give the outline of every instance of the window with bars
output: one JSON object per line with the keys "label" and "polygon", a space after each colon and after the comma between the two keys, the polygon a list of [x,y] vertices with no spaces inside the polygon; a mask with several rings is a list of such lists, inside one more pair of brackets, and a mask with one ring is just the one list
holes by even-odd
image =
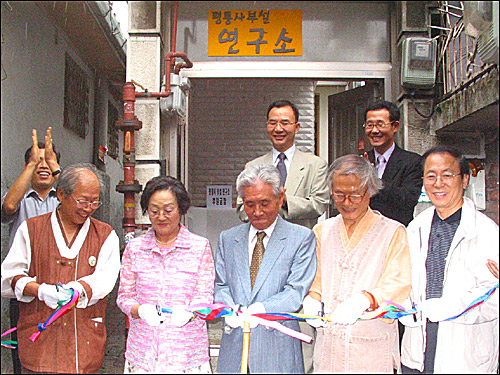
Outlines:
{"label": "window with bars", "polygon": [[65,57],[65,77],[64,100],[64,127],[73,131],[80,137],[85,139],[89,125],[89,87],[87,74],[66,52]]}

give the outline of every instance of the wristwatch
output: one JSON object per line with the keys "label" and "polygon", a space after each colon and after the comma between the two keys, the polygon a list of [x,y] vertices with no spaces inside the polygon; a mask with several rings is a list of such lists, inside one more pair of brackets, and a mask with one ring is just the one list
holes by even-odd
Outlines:
{"label": "wristwatch", "polygon": [[52,171],[52,176],[54,177],[61,173],[61,168],[58,168],[58,169],[53,172]]}

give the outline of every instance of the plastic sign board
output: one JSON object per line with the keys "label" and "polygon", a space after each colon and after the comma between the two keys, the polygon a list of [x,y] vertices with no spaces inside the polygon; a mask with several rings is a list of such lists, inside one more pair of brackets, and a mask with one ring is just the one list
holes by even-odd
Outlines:
{"label": "plastic sign board", "polygon": [[210,10],[208,16],[208,56],[302,56],[302,10],[278,10],[268,9],[266,10]]}
{"label": "plastic sign board", "polygon": [[424,186],[422,186],[421,191],[420,198],[419,196],[418,202],[421,203],[432,203],[429,197],[427,195]]}
{"label": "plastic sign board", "polygon": [[232,208],[232,185],[207,185],[207,208]]}

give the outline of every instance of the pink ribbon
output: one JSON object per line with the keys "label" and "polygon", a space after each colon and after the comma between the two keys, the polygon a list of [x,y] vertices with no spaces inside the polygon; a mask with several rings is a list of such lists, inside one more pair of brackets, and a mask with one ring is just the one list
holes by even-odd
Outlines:
{"label": "pink ribbon", "polygon": [[36,341],[42,332],[57,319],[69,312],[77,304],[79,297],[79,292],[72,288],[68,288],[72,291],[72,295],[69,301],[65,305],[59,302],[59,306],[44,323],[38,323],[38,331],[32,334],[30,338],[31,342],[36,342]]}

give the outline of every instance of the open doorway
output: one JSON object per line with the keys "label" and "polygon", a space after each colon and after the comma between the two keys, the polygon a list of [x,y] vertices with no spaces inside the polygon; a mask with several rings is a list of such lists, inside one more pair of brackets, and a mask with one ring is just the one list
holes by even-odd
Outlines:
{"label": "open doorway", "polygon": [[[367,106],[379,99],[383,98],[383,80],[353,80],[349,81],[318,81],[316,89],[316,138],[317,154],[330,164],[338,157],[349,154],[362,154],[369,149],[362,124],[364,123],[364,112]],[[332,217],[338,213],[331,204],[327,217]]]}

